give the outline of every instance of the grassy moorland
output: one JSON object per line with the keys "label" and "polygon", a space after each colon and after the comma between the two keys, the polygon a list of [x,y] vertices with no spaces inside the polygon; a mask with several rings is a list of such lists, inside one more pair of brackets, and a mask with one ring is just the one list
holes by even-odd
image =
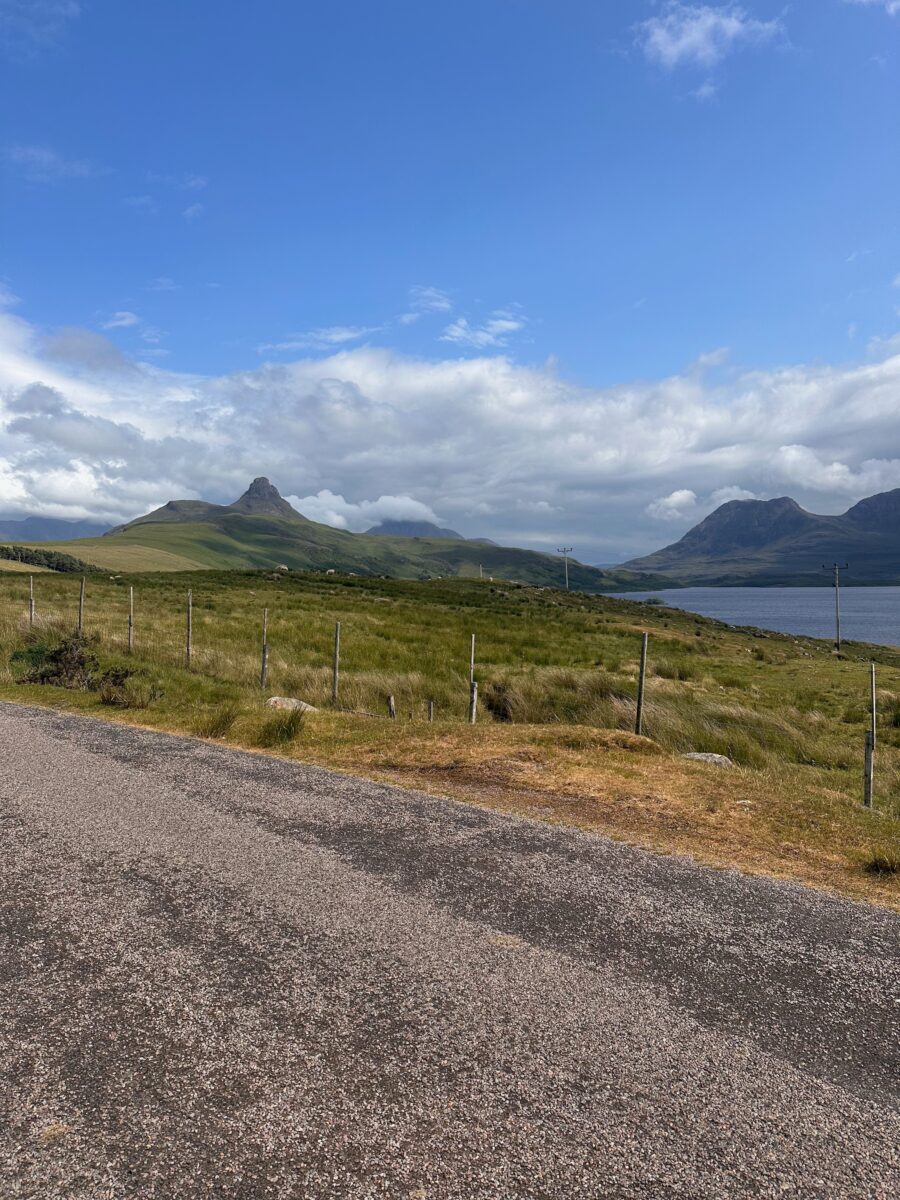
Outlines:
{"label": "grassy moorland", "polygon": [[[0,575],[0,695],[217,739],[237,746],[264,747],[308,761],[402,783],[536,818],[596,830],[647,847],[690,854],[703,861],[799,879],[900,908],[900,652],[850,643],[839,659],[825,642],[742,631],[659,606],[511,584],[459,580],[423,582],[209,570],[197,573],[88,577],[85,626],[91,662],[72,687],[23,680],[48,676],[48,655],[75,626],[79,579],[51,574],[35,575],[36,619],[29,627],[27,575]],[[868,722],[869,660],[877,661],[879,739],[875,812],[862,810],[862,747]],[[644,738],[633,736],[640,632],[651,634]],[[265,694],[299,697],[321,710],[293,723],[265,708]],[[467,724],[469,639],[476,634],[479,724]],[[341,621],[342,657],[338,705],[331,705],[331,660],[335,621]],[[268,608],[269,667],[266,693],[259,688],[262,609]],[[721,770],[680,757],[690,750],[730,756],[737,769]],[[193,593],[193,652],[190,670],[185,666],[185,596]],[[134,654],[127,655],[128,586],[135,594]],[[387,696],[396,698],[397,721],[387,719]],[[435,721],[427,722],[428,701],[434,701]]]}

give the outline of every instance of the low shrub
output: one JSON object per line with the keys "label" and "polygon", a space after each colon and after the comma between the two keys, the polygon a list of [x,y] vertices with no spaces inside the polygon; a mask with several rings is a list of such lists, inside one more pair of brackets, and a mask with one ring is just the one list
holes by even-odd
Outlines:
{"label": "low shrub", "polygon": [[39,644],[29,648],[26,655],[32,664],[18,682],[46,685],[52,685],[77,690],[88,690],[93,686],[99,670],[99,664],[96,656],[91,649],[92,639],[77,632],[62,639],[57,645],[49,647]]}

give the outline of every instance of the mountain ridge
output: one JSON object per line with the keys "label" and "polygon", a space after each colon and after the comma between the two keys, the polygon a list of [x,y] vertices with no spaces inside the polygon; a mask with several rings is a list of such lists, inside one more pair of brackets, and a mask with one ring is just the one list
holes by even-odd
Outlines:
{"label": "mountain ridge", "polygon": [[[266,477],[258,477],[238,500],[228,506],[197,500],[174,500],[99,537],[66,543],[66,547],[83,559],[110,570],[187,570],[203,568],[323,570],[362,575],[418,579],[462,577],[509,580],[538,586],[559,587],[564,583],[563,564],[558,557],[535,551],[496,545],[485,540],[383,536],[345,531],[309,520],[290,506]],[[620,590],[640,590],[663,585],[662,577],[637,575],[621,571],[601,571],[569,559],[569,576],[572,589],[598,593]]]}
{"label": "mountain ridge", "polygon": [[108,525],[84,520],[71,520],[31,515],[21,517],[0,518],[0,542],[28,542],[50,540],[59,542],[88,537],[102,536],[108,529]]}
{"label": "mountain ridge", "polygon": [[626,561],[619,569],[662,574],[681,584],[700,583],[708,585],[814,583],[823,582],[823,567],[835,561],[850,562],[850,578],[860,583],[881,584],[900,583],[900,488],[865,498],[840,515],[822,515],[809,512],[788,496],[765,500],[734,500],[722,505],[685,533],[681,539],[651,554]]}

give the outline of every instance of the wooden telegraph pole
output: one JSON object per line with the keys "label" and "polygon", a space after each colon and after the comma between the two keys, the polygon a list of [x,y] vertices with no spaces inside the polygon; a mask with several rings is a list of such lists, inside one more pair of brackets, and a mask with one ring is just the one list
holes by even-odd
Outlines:
{"label": "wooden telegraph pole", "polygon": [[842,647],[841,624],[840,593],[840,572],[849,570],[849,564],[840,565],[835,562],[832,566],[824,565],[822,569],[833,573],[833,585],[835,592],[835,620],[836,624],[835,645],[836,652],[840,652]]}
{"label": "wooden telegraph pole", "polygon": [[569,588],[569,576],[568,559],[574,548],[572,547],[563,547],[558,549],[558,553],[564,556],[565,578],[565,587],[568,592]]}
{"label": "wooden telegraph pole", "polygon": [[339,679],[340,663],[340,646],[341,624],[338,620],[335,626],[333,658],[332,687],[332,703],[336,705],[338,698]]}

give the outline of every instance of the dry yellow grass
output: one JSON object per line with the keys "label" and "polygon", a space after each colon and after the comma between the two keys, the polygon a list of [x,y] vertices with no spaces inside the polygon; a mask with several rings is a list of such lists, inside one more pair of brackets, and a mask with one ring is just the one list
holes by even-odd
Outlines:
{"label": "dry yellow grass", "polygon": [[863,812],[839,792],[822,787],[810,768],[795,767],[777,770],[720,769],[663,752],[653,742],[625,733],[570,726],[485,725],[474,728],[450,724],[385,727],[383,722],[358,720],[351,724],[324,713],[315,718],[315,735],[303,739],[293,755],[310,762],[448,796],[501,811],[602,834],[654,851],[683,854],[706,864],[799,881],[900,910],[900,878],[867,874],[861,865],[881,836],[881,816]]}
{"label": "dry yellow grass", "polygon": [[10,572],[16,574],[47,574],[51,573],[47,568],[28,564],[12,560],[0,558],[0,572]]}

